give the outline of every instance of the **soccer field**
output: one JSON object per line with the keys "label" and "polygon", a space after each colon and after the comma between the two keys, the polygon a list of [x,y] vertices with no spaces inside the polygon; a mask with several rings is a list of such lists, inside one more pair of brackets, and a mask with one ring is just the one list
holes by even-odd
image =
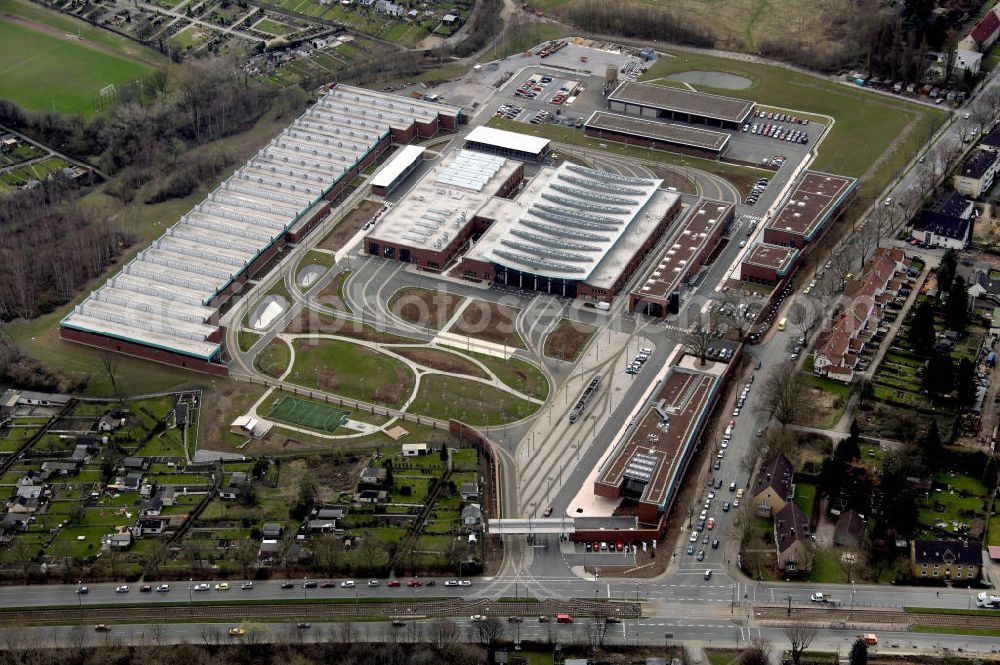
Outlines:
{"label": "soccer field", "polygon": [[72,37],[60,38],[0,18],[0,97],[13,101],[28,110],[54,110],[64,113],[80,113],[88,117],[94,114],[94,99],[103,87],[138,79],[151,70],[148,66],[92,48]]}
{"label": "soccer field", "polygon": [[290,396],[285,396],[275,403],[268,414],[269,418],[303,426],[323,432],[332,433],[340,426],[346,424],[349,415],[347,411],[315,402],[298,399]]}

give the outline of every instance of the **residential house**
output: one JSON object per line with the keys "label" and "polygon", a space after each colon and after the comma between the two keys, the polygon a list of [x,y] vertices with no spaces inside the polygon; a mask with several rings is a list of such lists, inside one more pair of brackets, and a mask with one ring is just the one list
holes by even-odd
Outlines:
{"label": "residential house", "polygon": [[982,565],[982,543],[977,541],[954,541],[936,540],[932,541],[916,540],[911,542],[910,555],[911,570],[914,577],[933,578],[958,581],[962,580],[970,582],[979,579]]}
{"label": "residential house", "polygon": [[264,539],[259,547],[258,558],[263,562],[269,562],[275,560],[280,555],[281,547],[279,543],[276,539]]}
{"label": "residential house", "polygon": [[161,502],[164,507],[169,507],[175,505],[176,489],[172,486],[159,486],[157,492],[157,497]]}
{"label": "residential house", "polygon": [[884,316],[885,305],[894,299],[904,287],[903,264],[906,258],[903,250],[896,248],[878,248],[864,273],[849,282],[844,289],[844,300],[851,304],[847,310],[839,313],[830,327],[822,332],[817,341],[813,367],[814,373],[847,383],[852,381],[862,352],[868,343],[873,343]]}
{"label": "residential house", "polygon": [[79,471],[79,464],[75,462],[46,461],[41,464],[41,471],[46,479],[56,475],[61,476],[76,475]]}
{"label": "residential house", "polygon": [[923,210],[911,229],[911,237],[934,247],[941,247],[962,250],[967,247],[973,226],[971,220],[940,213],[930,210]]}
{"label": "residential house", "polygon": [[368,485],[377,486],[381,485],[385,482],[387,475],[386,469],[382,467],[374,467],[368,466],[361,471],[360,478],[360,483],[363,485]]}
{"label": "residential house", "polygon": [[811,570],[814,556],[815,544],[810,536],[808,519],[794,502],[789,501],[774,517],[774,535],[777,552],[777,562],[779,570],[787,574],[807,574]]}
{"label": "residential house", "polygon": [[133,456],[125,457],[122,463],[123,468],[127,471],[145,471],[149,469],[150,463],[150,458]]}
{"label": "residential house", "polygon": [[281,538],[284,532],[284,527],[281,523],[269,522],[262,525],[261,532],[264,539],[277,539]]}
{"label": "residential house", "polygon": [[975,199],[979,198],[988,192],[994,180],[998,157],[998,153],[987,149],[976,149],[965,161],[958,172],[954,176],[954,189]]}
{"label": "residential house", "polygon": [[99,419],[97,426],[99,432],[113,432],[124,424],[124,418],[113,417],[111,414],[106,414]]}
{"label": "residential house", "polygon": [[83,444],[77,444],[74,448],[71,458],[72,461],[77,463],[84,464],[89,456],[89,449],[87,445]]}
{"label": "residential house", "polygon": [[166,519],[154,518],[145,518],[138,520],[132,531],[133,537],[136,539],[146,536],[153,535],[159,535],[163,533],[170,522]]}
{"label": "residential house", "polygon": [[158,498],[154,497],[140,504],[138,512],[140,516],[153,517],[159,516],[163,509],[163,502]]}
{"label": "residential house", "polygon": [[333,519],[326,519],[314,518],[306,521],[306,531],[312,534],[333,533],[336,529],[337,520]]}
{"label": "residential house", "polygon": [[474,482],[464,482],[460,484],[459,491],[463,502],[478,501],[480,497],[479,488],[478,484]]}
{"label": "residential house", "polygon": [[964,50],[977,51],[981,53],[987,53],[1000,34],[1000,7],[994,6],[980,19],[967,36],[958,43],[958,48]]}
{"label": "residential house", "polygon": [[231,475],[227,485],[219,490],[219,497],[225,499],[236,499],[239,493],[244,486],[248,484],[248,477],[246,472],[234,472]]}
{"label": "residential house", "polygon": [[952,191],[947,191],[931,208],[932,211],[950,216],[968,220],[973,216],[974,210],[974,203],[958,192]]}
{"label": "residential house", "polygon": [[131,530],[127,530],[120,533],[116,533],[107,538],[107,544],[110,549],[121,550],[127,550],[133,545],[133,536]]}
{"label": "residential house", "polygon": [[138,492],[140,489],[143,476],[142,472],[137,471],[133,471],[126,474],[123,480],[122,485],[125,491],[133,491]]}
{"label": "residential house", "polygon": [[20,513],[27,514],[34,513],[39,508],[40,502],[40,498],[29,498],[21,496],[18,496],[13,499],[8,508],[8,513]]}
{"label": "residential house", "polygon": [[980,72],[983,56],[980,52],[959,48],[954,51],[954,56],[953,67],[956,74],[966,74],[973,77],[978,76]]}
{"label": "residential house", "polygon": [[419,456],[428,454],[429,450],[427,443],[414,443],[410,444],[402,444],[402,455],[405,457]]}
{"label": "residential house", "polygon": [[990,150],[995,152],[1000,150],[1000,125],[997,125],[993,130],[984,136],[980,141],[979,147]]}
{"label": "residential house", "polygon": [[354,494],[354,501],[361,503],[368,503],[372,504],[379,503],[383,503],[387,501],[388,495],[386,491],[370,490],[363,490]]}
{"label": "residential house", "polygon": [[323,508],[318,510],[314,514],[314,518],[318,519],[333,520],[338,520],[343,518],[344,514],[344,509]]}
{"label": "residential house", "polygon": [[405,13],[405,9],[401,6],[390,0],[377,0],[375,4],[375,9],[376,13],[394,17],[402,17]]}
{"label": "residential house", "polygon": [[794,496],[793,465],[783,454],[779,453],[762,464],[756,476],[753,494],[753,501],[758,513],[763,516],[772,516],[781,511]]}
{"label": "residential house", "polygon": [[30,513],[16,513],[8,512],[3,517],[2,521],[0,521],[0,531],[4,534],[5,538],[17,532],[25,530],[29,522],[30,517]]}
{"label": "residential house", "polygon": [[465,506],[460,513],[464,528],[479,530],[482,528],[482,510],[480,505],[475,503],[470,503]]}
{"label": "residential house", "polygon": [[41,498],[43,491],[43,487],[39,485],[33,485],[29,486],[24,486],[16,488],[15,496],[16,498],[37,499]]}
{"label": "residential house", "polygon": [[835,544],[842,547],[858,547],[861,541],[864,530],[864,521],[861,515],[852,509],[841,513],[837,521],[833,539]]}
{"label": "residential house", "polygon": [[43,484],[43,474],[34,470],[27,470],[16,483],[16,487],[39,485]]}

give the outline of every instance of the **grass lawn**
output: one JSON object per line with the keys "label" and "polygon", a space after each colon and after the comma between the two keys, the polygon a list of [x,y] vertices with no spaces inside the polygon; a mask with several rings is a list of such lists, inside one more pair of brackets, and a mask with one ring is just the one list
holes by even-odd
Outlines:
{"label": "grass lawn", "polygon": [[294,31],[295,29],[292,27],[283,23],[279,23],[270,19],[266,18],[251,26],[255,29],[277,36],[282,36]]}
{"label": "grass lawn", "polygon": [[541,370],[527,362],[514,358],[505,361],[495,357],[471,352],[462,352],[468,355],[473,356],[481,362],[501,381],[508,386],[524,394],[543,400],[547,397],[549,390],[548,382]]}
{"label": "grass lawn", "polygon": [[240,330],[238,333],[238,341],[240,350],[244,352],[248,351],[263,335],[247,330]]}
{"label": "grass lawn", "polygon": [[327,390],[346,397],[395,406],[400,406],[411,393],[414,382],[413,374],[407,366],[388,356],[358,345],[338,340],[296,340],[296,357],[289,380],[303,386]]}
{"label": "grass lawn", "polygon": [[410,412],[442,419],[455,418],[462,420],[472,425],[498,425],[522,419],[535,412],[539,406],[493,387],[464,379],[441,375],[429,375],[422,379],[416,398],[409,408]]}
{"label": "grass lawn", "polygon": [[[819,155],[811,168],[857,177],[864,176],[888,148],[895,147],[896,151],[883,162],[862,189],[870,196],[884,188],[894,171],[906,163],[947,116],[947,111],[925,107],[830,82],[818,77],[766,65],[725,59],[698,53],[685,53],[680,57],[662,57],[653,64],[644,76],[644,80],[657,79],[669,74],[695,70],[726,72],[747,77],[754,82],[744,90],[719,90],[698,86],[699,90],[754,100],[762,104],[773,104],[784,108],[832,116],[836,121],[819,150]],[[901,133],[912,121],[914,129],[900,141]]]}
{"label": "grass lawn", "polygon": [[[65,113],[78,113],[89,117],[95,113],[94,100],[103,87],[141,78],[152,70],[151,66],[88,46],[87,42],[67,37],[58,37],[0,18],[0,97],[11,100],[29,110],[55,110]],[[11,9],[13,3],[0,2],[0,12]]]}
{"label": "grass lawn", "polygon": [[255,367],[265,374],[277,378],[287,369],[291,358],[291,350],[286,342],[280,339],[274,339],[265,347],[261,351],[254,360]]}
{"label": "grass lawn", "polygon": [[810,581],[820,583],[838,583],[844,581],[844,573],[839,561],[839,555],[837,550],[829,550],[817,549],[812,570],[809,577]]}
{"label": "grass lawn", "polygon": [[816,486],[810,483],[798,482],[795,485],[795,491],[794,502],[803,512],[807,518],[812,516],[813,507],[816,497]]}

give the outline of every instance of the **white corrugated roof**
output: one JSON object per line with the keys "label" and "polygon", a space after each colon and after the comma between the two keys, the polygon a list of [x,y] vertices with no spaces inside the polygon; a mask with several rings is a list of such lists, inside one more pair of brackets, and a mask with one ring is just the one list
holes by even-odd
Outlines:
{"label": "white corrugated roof", "polygon": [[466,140],[495,146],[503,148],[535,154],[541,153],[548,147],[550,140],[484,126],[478,126],[467,135]]}
{"label": "white corrugated roof", "polygon": [[419,159],[425,150],[422,146],[408,145],[401,150],[372,178],[371,183],[372,187],[388,187],[415,162]]}

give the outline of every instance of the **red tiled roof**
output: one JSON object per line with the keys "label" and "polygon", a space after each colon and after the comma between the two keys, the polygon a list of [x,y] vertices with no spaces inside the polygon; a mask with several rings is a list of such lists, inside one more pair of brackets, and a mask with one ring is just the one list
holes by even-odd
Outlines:
{"label": "red tiled roof", "polygon": [[826,343],[820,350],[820,353],[824,355],[834,363],[838,365],[848,348],[850,339],[845,333],[838,329],[833,331]]}
{"label": "red tiled roof", "polygon": [[989,40],[1000,27],[1000,19],[992,9],[986,13],[986,14],[973,29],[970,34],[973,40],[979,44],[984,43]]}

